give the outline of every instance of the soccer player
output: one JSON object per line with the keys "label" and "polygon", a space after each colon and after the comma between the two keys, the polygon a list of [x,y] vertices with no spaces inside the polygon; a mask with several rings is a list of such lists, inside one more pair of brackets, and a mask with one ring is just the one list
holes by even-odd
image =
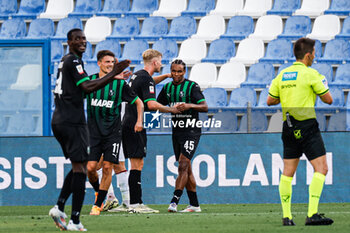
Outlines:
{"label": "soccer player", "polygon": [[333,223],[333,220],[318,213],[318,206],[328,168],[326,157],[326,152],[321,134],[319,129],[314,107],[317,94],[326,104],[332,104],[333,99],[329,90],[326,78],[314,69],[308,67],[312,65],[315,55],[314,40],[306,38],[301,38],[294,44],[294,54],[296,58],[296,62],[289,67],[281,71],[276,78],[272,81],[267,100],[267,105],[274,105],[281,103],[283,115],[283,125],[282,138],[284,150],[283,157],[284,168],[280,179],[279,190],[283,213],[282,224],[286,226],[295,225],[292,219],[291,208],[292,186],[292,180],[298,165],[301,156],[304,152],[314,169],[314,174],[309,189],[309,205],[305,225],[328,225]]}
{"label": "soccer player", "polygon": [[[72,169],[66,176],[57,203],[49,212],[55,223],[61,230],[73,230],[86,231],[80,221],[80,214],[85,194],[86,169],[87,159],[89,152],[89,147],[88,130],[85,117],[83,99],[84,101],[84,93],[90,93],[103,87],[112,81],[130,64],[130,60],[126,60],[114,65],[113,70],[103,78],[90,81],[83,67],[82,56],[86,48],[86,39],[85,35],[81,29],[72,29],[67,34],[67,40],[69,47],[69,53],[62,58],[58,68],[58,75],[54,92],[55,104],[56,105],[51,124],[54,135],[57,140],[60,144],[65,157],[71,161]],[[66,216],[64,212],[64,208],[66,201],[72,192],[73,193],[71,218],[67,227],[65,220]]]}
{"label": "soccer player", "polygon": [[172,120],[176,126],[172,129],[173,134],[172,135],[173,147],[176,159],[178,162],[178,176],[176,180],[174,194],[168,209],[169,212],[177,212],[177,206],[178,204],[184,189],[186,187],[190,205],[180,212],[201,212],[196,191],[196,182],[192,171],[191,162],[199,142],[201,134],[201,129],[195,125],[187,124],[190,122],[196,122],[198,119],[198,112],[207,112],[208,108],[207,104],[198,84],[184,78],[186,67],[185,63],[181,60],[174,60],[171,65],[171,74],[173,81],[166,84],[161,91],[157,99],[158,102],[165,105],[173,106],[177,105],[177,109],[181,111],[181,114],[173,115]]}
{"label": "soccer player", "polygon": [[[121,142],[121,118],[120,113],[122,101],[126,101],[131,105],[136,105],[137,113],[137,119],[133,128],[134,132],[140,132],[143,128],[143,110],[144,106],[141,100],[133,92],[127,84],[125,80],[115,80],[102,88],[87,95],[87,101],[88,125],[90,134],[91,150],[88,160],[87,168],[89,180],[95,191],[98,193],[97,198],[91,210],[90,215],[100,215],[101,207],[111,183],[113,164],[118,164],[118,158]],[[97,55],[98,65],[100,69],[99,73],[88,76],[90,80],[100,79],[112,71],[115,61],[115,54],[108,50],[100,50]],[[102,178],[100,185],[97,172],[97,165],[100,159],[103,153],[102,172]],[[119,75],[121,79],[127,78],[132,72],[126,71]]]}
{"label": "soccer player", "polygon": [[[144,160],[143,158],[146,156],[146,145],[147,143],[146,130],[137,133],[132,129],[132,125],[134,125],[136,120],[136,107],[127,103],[123,122],[122,133],[123,141],[122,139],[125,157],[130,159],[131,167],[129,177],[130,209],[130,213],[158,213],[159,211],[150,208],[143,204],[142,198],[141,179],[141,172],[143,168]],[[158,50],[149,49],[144,51],[142,55],[144,63],[144,69],[135,72],[131,78],[129,84],[132,89],[141,99],[145,105],[145,111],[152,111],[157,110],[164,112],[178,113],[179,111],[174,107],[168,107],[161,104],[156,101],[155,89],[155,85],[164,79],[166,77],[159,78],[159,76],[153,79],[152,76],[155,72],[160,72],[162,55]]]}

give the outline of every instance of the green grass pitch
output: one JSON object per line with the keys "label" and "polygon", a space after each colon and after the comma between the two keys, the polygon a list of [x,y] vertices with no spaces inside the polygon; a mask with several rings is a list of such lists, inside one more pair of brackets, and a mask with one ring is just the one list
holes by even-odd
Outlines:
{"label": "green grass pitch", "polygon": [[[159,214],[135,214],[102,212],[100,216],[89,216],[90,206],[86,205],[83,207],[81,220],[84,226],[91,232],[109,232],[164,233],[180,233],[227,232],[252,232],[256,233],[265,232],[306,232],[310,233],[315,232],[329,232],[333,233],[344,232],[350,232],[350,203],[321,203],[319,209],[320,213],[324,213],[335,221],[332,226],[304,226],[307,209],[307,204],[292,204],[293,218],[297,226],[282,227],[281,223],[281,208],[279,204],[231,204],[221,205],[215,204],[201,205],[202,213],[168,213],[167,210],[168,205],[150,205],[150,207],[161,210]],[[0,232],[8,233],[13,232],[59,232],[52,220],[48,215],[49,209],[53,206],[2,206],[0,209]],[[66,206],[66,212],[68,216],[70,212],[70,206]],[[178,209],[182,209],[186,205],[180,205]]]}

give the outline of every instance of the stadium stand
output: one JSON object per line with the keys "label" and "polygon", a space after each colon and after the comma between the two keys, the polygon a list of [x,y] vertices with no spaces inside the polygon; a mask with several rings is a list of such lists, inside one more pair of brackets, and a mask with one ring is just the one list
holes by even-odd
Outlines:
{"label": "stadium stand", "polygon": [[31,136],[40,135],[42,130],[42,118],[40,114],[33,114],[29,112],[22,111],[13,115],[11,115],[9,121],[8,125],[7,130],[4,134],[4,135],[9,136],[20,136],[18,135],[27,136]]}
{"label": "stadium stand", "polygon": [[142,53],[149,48],[149,47],[148,43],[144,40],[129,40],[124,46],[123,54],[120,60],[124,60],[127,59],[131,60],[132,65],[133,64],[137,64],[141,63],[142,59]]}
{"label": "stadium stand", "polygon": [[266,131],[267,132],[282,132],[283,122],[282,116],[282,112],[277,112],[272,115],[269,121],[268,127]]}
{"label": "stadium stand", "polygon": [[261,16],[257,21],[254,33],[250,34],[248,38],[260,39],[264,41],[264,42],[268,42],[272,40],[277,38],[277,35],[281,34],[283,30],[283,24],[282,19],[280,16],[276,15],[267,15],[265,16]]}
{"label": "stadium stand", "polygon": [[197,26],[194,18],[189,16],[180,16],[173,19],[170,25],[169,33],[163,37],[165,38],[169,38],[177,40],[184,40],[190,37],[191,35],[196,33]]}
{"label": "stadium stand", "polygon": [[100,68],[99,67],[97,64],[97,62],[88,62],[90,63],[86,63],[84,66],[84,68],[88,75],[92,75],[93,74],[98,73]]}
{"label": "stadium stand", "polygon": [[0,38],[5,39],[18,39],[24,37],[26,33],[26,25],[23,19],[17,18],[13,19],[9,19],[4,21],[1,26],[0,37]]}
{"label": "stadium stand", "polygon": [[246,38],[247,37],[254,31],[254,22],[251,16],[234,16],[229,20],[228,25],[225,34],[221,35],[220,38],[228,38],[233,40],[237,40],[239,41]]}
{"label": "stadium stand", "polygon": [[17,9],[17,0],[2,0],[0,3],[0,20],[4,20],[8,19],[9,16],[15,13],[16,13]]}
{"label": "stadium stand", "polygon": [[106,39],[106,37],[110,35],[112,31],[112,27],[111,22],[109,18],[104,16],[98,16],[96,17],[92,17],[87,20],[84,30],[85,35],[87,40],[91,43],[97,43],[101,41]]}
{"label": "stadium stand", "polygon": [[62,58],[64,51],[63,53],[64,49],[63,46],[61,42],[57,40],[52,40],[51,43],[51,62],[57,62]]}
{"label": "stadium stand", "polygon": [[324,52],[322,57],[317,59],[317,62],[321,63],[340,64],[344,62],[349,59],[350,55],[350,46],[349,41],[341,39],[334,39],[332,40],[331,40],[326,43]]}
{"label": "stadium stand", "polygon": [[217,0],[215,9],[210,11],[209,15],[220,15],[224,17],[225,18],[229,18],[237,14],[238,11],[243,9],[244,1],[245,0]]}
{"label": "stadium stand", "polygon": [[225,89],[223,88],[208,88],[203,91],[203,94],[207,103],[209,108],[216,107],[226,107],[227,105],[227,93]]}
{"label": "stadium stand", "polygon": [[349,40],[350,38],[350,17],[347,17],[343,22],[343,24],[341,32],[334,37],[337,39],[345,39]]}
{"label": "stadium stand", "polygon": [[311,32],[311,21],[309,17],[307,16],[303,16],[300,15],[296,16],[292,16],[287,19],[285,25],[284,29],[282,34],[278,35],[278,38],[290,39],[291,40],[296,40],[301,37],[304,37]]}
{"label": "stadium stand", "polygon": [[20,110],[24,108],[26,104],[25,103],[26,97],[26,93],[20,90],[14,90],[8,89],[10,90],[5,90],[1,91],[0,98],[0,108],[2,113],[5,112],[10,113],[10,114]]}
{"label": "stadium stand", "polygon": [[310,67],[316,69],[319,73],[325,76],[329,85],[333,80],[333,70],[331,65],[326,63],[315,63]]}
{"label": "stadium stand", "polygon": [[295,15],[301,15],[308,16],[314,18],[315,18],[320,15],[322,15],[325,10],[329,8],[329,0],[302,0],[301,7],[294,12]]}
{"label": "stadium stand", "polygon": [[217,71],[216,67],[214,63],[197,63],[192,67],[191,72],[189,78],[191,80],[197,82],[202,89],[210,87],[213,82],[215,82],[215,81],[217,77]]}
{"label": "stadium stand", "polygon": [[125,12],[125,15],[132,15],[136,17],[147,17],[153,12],[158,9],[158,0],[133,0],[132,3],[131,9],[129,12]]}
{"label": "stadium stand", "polygon": [[326,42],[332,39],[334,39],[335,35],[339,33],[340,31],[340,20],[338,16],[334,15],[321,15],[316,18],[311,33],[306,35],[306,37],[313,39],[317,39],[321,41],[322,42]]}
{"label": "stadium stand", "polygon": [[159,40],[154,43],[152,48],[161,52],[162,54],[162,62],[166,64],[173,60],[178,54],[178,46],[175,40],[171,39],[161,39],[163,40]]}
{"label": "stadium stand", "polygon": [[225,110],[219,111],[213,114],[212,119],[215,120],[221,121],[221,127],[219,128],[210,128],[204,133],[233,133],[237,131],[237,117],[234,111],[233,111],[229,109],[223,109]]}
{"label": "stadium stand", "polygon": [[270,41],[267,47],[266,52],[264,57],[259,60],[261,62],[266,62],[278,64],[282,64],[287,62],[288,60],[293,58],[293,46],[291,42],[291,41],[284,39],[275,39],[271,41]]}
{"label": "stadium stand", "polygon": [[180,16],[182,11],[186,10],[187,4],[187,0],[175,0],[177,1],[169,0],[161,0],[159,5],[159,9],[155,10],[152,15],[153,16],[162,16],[166,18],[174,18]]}
{"label": "stadium stand", "polygon": [[350,88],[350,64],[349,63],[345,64],[341,64],[337,69],[334,77],[334,81],[330,83],[329,82],[329,86],[334,87],[332,86],[337,87],[345,89]]}
{"label": "stadium stand", "polygon": [[115,18],[120,17],[124,14],[130,10],[130,1],[128,0],[105,0],[104,3],[102,11],[96,13],[97,16],[105,16],[111,18]]}
{"label": "stadium stand", "polygon": [[347,127],[347,115],[348,115],[346,111],[343,111],[336,113],[330,116],[329,122],[326,130],[329,131],[346,131]]}
{"label": "stadium stand", "polygon": [[215,8],[215,0],[189,0],[188,6],[186,10],[184,11],[183,11],[181,15],[185,16],[189,16],[198,17],[207,15],[209,12]]}
{"label": "stadium stand", "polygon": [[24,19],[29,20],[37,18],[37,16],[45,10],[45,0],[21,0],[19,9],[17,13],[10,15],[13,18],[20,18]]}
{"label": "stadium stand", "polygon": [[271,9],[272,5],[272,0],[246,0],[245,3],[244,7],[242,10],[238,11],[238,15],[245,15],[250,16],[254,18],[258,18],[261,16],[265,15],[267,11]]}
{"label": "stadium stand", "polygon": [[207,49],[205,41],[201,39],[194,39],[190,38],[183,41],[180,47],[178,59],[182,59],[186,64],[191,65],[192,65],[199,62],[205,57],[207,53]]}
{"label": "stadium stand", "polygon": [[225,21],[223,17],[219,15],[207,15],[209,16],[204,16],[200,21],[198,27],[197,33],[191,36],[191,38],[198,39],[202,39],[206,41],[207,42],[211,42],[211,41],[219,38],[225,31]]}
{"label": "stadium stand", "polygon": [[272,9],[267,11],[267,14],[270,15],[291,16],[295,11],[295,10],[300,8],[300,1],[302,0],[274,0],[274,3]]}
{"label": "stadium stand", "polygon": [[102,50],[108,50],[112,51],[117,59],[121,57],[121,48],[119,42],[115,39],[108,39],[100,42],[96,45],[93,57],[91,58],[90,62],[97,62],[97,53]]}
{"label": "stadium stand", "polygon": [[17,90],[25,90],[23,91],[30,90],[34,90],[41,86],[42,80],[42,70],[40,65],[34,64],[27,64],[23,66],[22,66],[19,71],[16,82],[10,86],[10,89]]}
{"label": "stadium stand", "polygon": [[66,17],[68,18],[64,18],[58,21],[56,32],[55,34],[51,39],[63,40],[67,40],[67,35],[68,31],[74,28],[78,28],[83,29],[83,25],[81,19],[77,17]]}
{"label": "stadium stand", "polygon": [[47,38],[52,37],[54,34],[54,22],[50,19],[39,18],[32,21],[31,22],[29,26],[28,33],[26,37],[26,38],[30,39]]}
{"label": "stadium stand", "polygon": [[236,54],[237,55],[229,60],[232,62],[241,62],[246,65],[250,65],[258,62],[258,60],[264,56],[264,44],[262,40],[260,39],[246,38],[239,43],[238,48]]}
{"label": "stadium stand", "polygon": [[334,14],[344,16],[348,16],[350,13],[350,2],[347,0],[332,0],[329,9],[324,12],[324,14]]}
{"label": "stadium stand", "polygon": [[157,16],[147,17],[143,22],[143,23],[140,34],[135,37],[139,39],[152,40],[157,40],[168,33],[168,23],[165,17]]}
{"label": "stadium stand", "polygon": [[246,77],[246,69],[243,63],[237,62],[230,62],[223,65],[222,65],[219,71],[218,77],[216,81],[211,85],[214,87],[220,87],[224,88],[228,90],[231,90],[235,88],[240,87],[240,84],[245,81]]}
{"label": "stadium stand", "polygon": [[73,16],[83,18],[89,18],[91,17],[101,10],[101,0],[76,0],[76,4],[73,12],[69,13],[68,15],[69,17]]}
{"label": "stadium stand", "polygon": [[320,131],[326,131],[326,126],[327,124],[325,115],[323,113],[316,111],[316,118],[318,122]]}
{"label": "stadium stand", "polygon": [[328,105],[328,104],[322,102],[322,100],[318,97],[316,101],[316,105],[315,105],[317,109],[323,108],[328,109],[326,108],[330,109],[340,107],[344,107],[344,94],[341,88],[334,87],[330,87],[329,89],[332,95],[333,101],[332,105]]}
{"label": "stadium stand", "polygon": [[56,21],[66,17],[68,16],[68,14],[72,12],[74,8],[74,0],[49,0],[47,4],[47,6],[46,11],[40,14],[39,17],[42,18],[49,18]]}
{"label": "stadium stand", "polygon": [[232,91],[228,105],[230,107],[237,107],[244,108],[248,106],[248,102],[250,102],[250,103],[253,108],[256,104],[257,100],[256,93],[254,89],[249,87],[240,87],[242,88],[237,88]]}
{"label": "stadium stand", "polygon": [[239,126],[238,131],[243,133],[244,132],[263,132],[267,130],[268,122],[267,123],[267,118],[264,113],[260,112],[256,112],[254,110],[251,114],[250,126],[250,130],[248,130],[248,117],[246,113],[241,119]]}
{"label": "stadium stand", "polygon": [[274,77],[275,71],[273,65],[269,63],[257,63],[250,66],[247,77],[246,81],[241,84],[241,87],[262,88],[266,88],[271,82]]}
{"label": "stadium stand", "polygon": [[235,55],[235,45],[233,41],[229,39],[217,39],[210,43],[208,54],[206,58],[202,59],[202,62],[210,62],[218,64],[221,64],[226,62],[232,57]]}
{"label": "stadium stand", "polygon": [[127,41],[131,39],[132,39],[139,34],[139,22],[137,18],[133,16],[126,16],[117,19],[114,24],[113,31],[111,35],[106,38],[112,38],[117,39],[121,41]]}

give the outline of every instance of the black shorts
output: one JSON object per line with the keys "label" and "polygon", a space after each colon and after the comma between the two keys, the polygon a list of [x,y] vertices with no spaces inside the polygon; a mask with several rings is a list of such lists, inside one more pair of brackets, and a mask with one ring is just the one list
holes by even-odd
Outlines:
{"label": "black shorts", "polygon": [[282,138],[283,142],[284,150],[284,159],[291,159],[300,158],[304,152],[309,161],[324,155],[326,154],[324,143],[316,119],[311,119],[303,121],[297,121],[292,118],[292,127],[289,127],[286,121],[283,124]]}
{"label": "black shorts", "polygon": [[60,144],[63,151],[64,155],[67,159],[69,158],[73,162],[83,162],[87,161],[89,152],[89,134],[88,129],[86,125],[78,126],[67,125],[57,124],[52,124],[52,130],[55,137]]}
{"label": "black shorts", "polygon": [[144,129],[140,132],[135,133],[134,130],[127,127],[123,127],[122,134],[122,139],[124,154],[125,158],[141,158],[146,157],[147,147],[147,139],[146,130]]}
{"label": "black shorts", "polygon": [[103,153],[103,160],[106,161],[116,164],[119,163],[119,153],[121,145],[121,129],[116,128],[108,135],[104,136],[100,134],[97,128],[93,128],[92,126],[89,127],[90,131],[90,137],[91,149],[90,154],[88,158],[88,161],[99,161]]}
{"label": "black shorts", "polygon": [[180,156],[180,154],[182,154],[186,157],[191,160],[193,157],[197,147],[198,146],[201,134],[178,133],[175,134],[173,133],[172,137],[174,153],[175,153],[176,161],[178,161]]}

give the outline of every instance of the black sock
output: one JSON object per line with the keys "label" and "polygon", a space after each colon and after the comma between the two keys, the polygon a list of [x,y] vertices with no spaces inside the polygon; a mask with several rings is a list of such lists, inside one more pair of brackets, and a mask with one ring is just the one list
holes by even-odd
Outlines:
{"label": "black sock", "polygon": [[178,205],[180,199],[183,192],[183,190],[175,190],[174,193],[173,197],[171,201],[171,203],[176,203]]}
{"label": "black sock", "polygon": [[100,186],[98,178],[96,182],[90,182],[90,183],[95,191],[95,192],[99,192],[99,184]]}
{"label": "black sock", "polygon": [[72,209],[71,220],[72,218],[74,224],[78,224],[80,221],[79,219],[82,206],[84,199],[85,194],[85,190],[86,174],[82,173],[73,173],[72,186],[73,195],[72,202]]}
{"label": "black sock", "polygon": [[141,171],[137,170],[130,170],[129,179],[128,177],[129,186],[130,200],[130,204],[135,204],[140,203],[141,205],[142,201],[141,198],[142,194],[141,187]]}
{"label": "black sock", "polygon": [[73,174],[72,169],[66,176],[64,180],[63,186],[60,193],[57,203],[58,207],[60,211],[64,212],[64,210],[65,204],[67,200],[72,192],[71,186]]}
{"label": "black sock", "polygon": [[105,199],[106,196],[108,191],[106,190],[101,190],[101,188],[98,192],[97,200],[96,201],[94,205],[99,206],[97,207],[101,207],[102,204]]}
{"label": "black sock", "polygon": [[196,192],[188,191],[187,192],[189,200],[191,206],[198,207],[199,205],[197,196]]}

